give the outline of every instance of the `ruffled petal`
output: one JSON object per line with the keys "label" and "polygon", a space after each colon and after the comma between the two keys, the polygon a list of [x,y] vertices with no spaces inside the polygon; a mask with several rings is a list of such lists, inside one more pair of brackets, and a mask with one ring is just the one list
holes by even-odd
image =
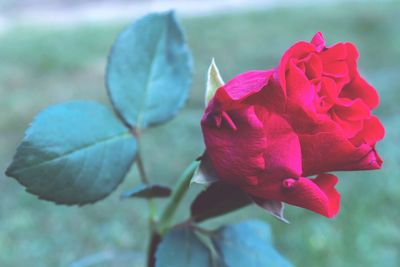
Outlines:
{"label": "ruffled petal", "polygon": [[347,51],[347,62],[349,71],[349,75],[351,80],[358,75],[357,65],[357,61],[359,56],[357,49],[355,45],[351,43],[345,43],[345,44]]}
{"label": "ruffled petal", "polygon": [[355,75],[357,76],[348,84],[344,87],[340,94],[340,97],[345,97],[351,99],[361,99],[365,104],[369,106],[370,109],[373,109],[378,106],[379,102],[379,98],[378,94],[374,88],[359,75]]}
{"label": "ruffled petal", "polygon": [[338,213],[340,205],[340,194],[336,191],[335,186],[337,184],[338,180],[335,175],[327,174],[320,174],[314,179],[303,178],[293,179],[293,184],[286,180],[283,181],[284,191],[282,201],[292,205],[298,206],[313,211],[329,218],[334,217]]}
{"label": "ruffled petal", "polygon": [[356,146],[344,136],[340,129],[336,131],[326,132],[317,132],[314,134],[300,134],[299,136],[302,152],[303,176],[308,176],[331,171],[360,170],[366,170],[379,169],[383,163],[372,145],[364,144]]}
{"label": "ruffled petal", "polygon": [[362,144],[367,144],[372,146],[376,144],[379,140],[383,139],[383,138],[385,134],[385,130],[382,124],[377,117],[373,116],[370,116],[372,117],[364,121],[363,129],[359,132],[357,136],[350,141],[357,146],[359,146]]}
{"label": "ruffled petal", "polygon": [[323,74],[330,77],[334,78],[340,88],[344,85],[350,81],[349,70],[349,65],[347,61],[347,46],[343,43],[339,43],[330,47],[329,47],[318,54],[320,56],[323,66]]}
{"label": "ruffled petal", "polygon": [[347,139],[355,137],[362,129],[363,127],[363,120],[353,121],[344,119],[332,112],[331,116],[332,120],[336,122],[340,127],[342,129],[343,135]]}
{"label": "ruffled petal", "polygon": [[339,61],[345,60],[347,57],[347,49],[345,44],[343,43],[338,43],[334,45],[330,47],[329,47],[320,53],[319,54],[322,60],[326,62]]}
{"label": "ruffled petal", "polygon": [[306,76],[304,72],[295,65],[294,61],[290,60],[288,68],[286,75],[286,83],[287,87],[286,92],[289,105],[294,105],[303,107],[306,109],[310,108],[312,103],[315,96],[315,91],[309,80]]}
{"label": "ruffled petal", "polygon": [[338,213],[340,205],[340,196],[335,187],[338,181],[336,176],[329,174],[320,174],[316,179],[310,179],[303,177],[297,178],[273,179],[268,183],[256,187],[246,188],[248,193],[262,199],[274,200],[283,202],[310,210],[330,218],[334,217]]}
{"label": "ruffled petal", "polygon": [[310,53],[316,51],[316,49],[314,45],[310,43],[303,41],[296,43],[284,53],[277,68],[277,78],[282,89],[285,95],[286,95],[286,71],[288,67],[289,60],[293,58],[296,59],[300,59],[306,56]]}
{"label": "ruffled petal", "polygon": [[340,98],[336,101],[336,105],[334,106],[334,110],[337,115],[343,119],[354,121],[362,120],[368,118],[369,118],[371,113],[369,108],[362,100],[358,99],[354,100],[351,100]]}

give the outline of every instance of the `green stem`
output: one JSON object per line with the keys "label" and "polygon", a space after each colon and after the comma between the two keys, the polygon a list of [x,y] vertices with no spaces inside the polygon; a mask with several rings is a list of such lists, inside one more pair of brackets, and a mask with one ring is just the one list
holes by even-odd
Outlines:
{"label": "green stem", "polygon": [[[140,149],[137,154],[136,160],[140,178],[143,183],[145,184],[149,184],[150,182],[146,175],[145,169],[144,167],[143,160],[140,151]],[[138,141],[139,143],[139,140]]]}
{"label": "green stem", "polygon": [[[156,222],[157,218],[157,209],[155,204],[152,199],[148,199],[149,214],[148,217],[150,228],[150,236],[147,253],[147,267],[155,267],[155,253],[157,246],[161,239],[161,237],[157,230]],[[138,149],[136,159],[137,166],[141,182],[147,185],[151,183],[146,174],[146,173],[141,153],[140,137],[140,133],[139,129],[131,128],[131,134],[136,138],[138,145]]]}
{"label": "green stem", "polygon": [[193,161],[185,170],[181,176],[178,181],[175,189],[170,199],[170,200],[160,218],[159,225],[159,230],[162,235],[170,226],[171,221],[181,201],[189,187],[191,179],[195,171],[199,164],[199,161]]}

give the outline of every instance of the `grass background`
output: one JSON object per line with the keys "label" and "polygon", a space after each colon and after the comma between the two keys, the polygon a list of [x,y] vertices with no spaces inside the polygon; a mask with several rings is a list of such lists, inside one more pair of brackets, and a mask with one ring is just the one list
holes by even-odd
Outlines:
{"label": "grass background", "polygon": [[[287,207],[286,216],[292,223],[288,225],[281,223],[254,207],[208,222],[210,226],[254,217],[270,222],[278,249],[297,266],[351,267],[362,266],[400,267],[400,191],[398,166],[400,161],[400,119],[398,115],[400,98],[400,4],[393,2],[361,4],[345,4],[323,7],[279,8],[256,12],[229,14],[183,20],[195,61],[195,78],[189,102],[183,111],[170,123],[147,131],[143,138],[144,157],[151,180],[172,185],[185,166],[202,152],[203,146],[199,123],[203,108],[205,73],[211,58],[215,57],[224,79],[228,80],[238,73],[253,69],[271,68],[277,64],[280,56],[296,40],[310,39],[316,31],[322,31],[330,44],[340,41],[351,41],[357,44],[361,55],[359,65],[362,73],[379,91],[382,103],[375,113],[382,119],[387,131],[384,141],[378,144],[378,150],[385,161],[382,171],[341,173],[339,187],[342,197],[342,207],[339,216],[330,220],[297,207]],[[74,99],[94,99],[108,104],[103,78],[107,53],[117,34],[127,22],[111,24],[85,25],[65,28],[17,27],[0,37],[0,171],[0,266],[8,267],[31,266],[68,266],[75,260],[100,251],[107,253],[134,251],[140,255],[146,244],[146,202],[139,200],[119,202],[119,193],[135,185],[139,181],[134,168],[123,184],[108,198],[96,204],[80,208],[57,206],[51,203],[37,200],[34,196],[27,194],[16,181],[4,177],[3,172],[9,163],[25,129],[36,113],[51,104]],[[192,188],[186,200],[188,204],[198,188]],[[184,218],[186,210],[181,210],[179,218]],[[110,262],[93,266],[112,266]]]}

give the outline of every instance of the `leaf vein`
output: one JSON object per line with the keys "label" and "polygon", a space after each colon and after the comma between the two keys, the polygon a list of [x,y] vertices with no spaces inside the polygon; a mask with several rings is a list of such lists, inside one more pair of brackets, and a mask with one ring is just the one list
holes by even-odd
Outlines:
{"label": "leaf vein", "polygon": [[68,151],[65,153],[57,156],[36,164],[19,169],[14,170],[13,173],[20,173],[28,170],[34,168],[44,165],[71,155],[73,154],[100,144],[120,139],[127,138],[131,137],[131,136],[128,132],[124,132],[124,133],[114,136],[106,138],[100,140],[90,144],[84,145],[75,149]]}

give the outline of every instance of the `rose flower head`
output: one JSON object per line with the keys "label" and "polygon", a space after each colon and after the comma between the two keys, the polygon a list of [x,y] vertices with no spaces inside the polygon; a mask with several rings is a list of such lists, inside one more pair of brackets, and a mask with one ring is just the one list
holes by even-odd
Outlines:
{"label": "rose flower head", "polygon": [[341,171],[380,169],[382,161],[375,149],[375,144],[384,137],[384,128],[378,119],[370,113],[380,103],[377,92],[359,73],[357,69],[358,51],[352,43],[339,43],[326,48],[322,33],[317,33],[310,42],[301,41],[296,43],[284,53],[276,69],[251,71],[238,75],[217,90],[207,107],[201,122],[206,149],[206,154],[220,180],[237,186],[256,199],[279,201],[308,209],[328,217],[333,217],[339,212],[340,196],[335,187],[338,180],[336,176],[326,172]]}

